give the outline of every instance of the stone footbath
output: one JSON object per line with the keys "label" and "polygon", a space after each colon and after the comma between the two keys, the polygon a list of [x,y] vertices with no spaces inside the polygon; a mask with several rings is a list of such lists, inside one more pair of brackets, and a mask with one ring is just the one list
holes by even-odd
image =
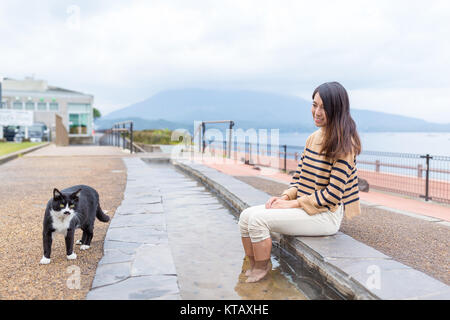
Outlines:
{"label": "stone footbath", "polygon": [[249,263],[243,259],[244,255],[237,224],[237,219],[228,205],[204,186],[167,162],[158,163],[147,161],[148,165],[155,170],[155,177],[163,195],[163,204],[166,220],[169,244],[175,264],[182,299],[308,299],[300,288],[281,267],[278,257],[273,255],[272,260],[273,270],[265,279],[255,284],[245,283],[246,278],[241,271],[247,269]]}
{"label": "stone footbath", "polygon": [[247,269],[247,262],[244,257],[237,221],[238,213],[225,201],[198,181],[170,163],[168,159],[134,159],[124,159],[128,169],[128,179],[123,202],[116,212],[105,239],[104,256],[99,264],[93,284],[86,299],[285,299],[340,299],[338,295],[309,276],[291,272],[292,268],[282,254],[279,247],[274,247],[272,258],[272,272],[261,281],[253,284],[245,283],[246,278],[242,271]]}

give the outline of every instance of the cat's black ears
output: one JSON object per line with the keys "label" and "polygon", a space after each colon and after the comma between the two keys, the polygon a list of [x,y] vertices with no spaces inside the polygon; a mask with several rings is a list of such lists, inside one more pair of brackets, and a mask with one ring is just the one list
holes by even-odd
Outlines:
{"label": "cat's black ears", "polygon": [[[53,198],[56,199],[62,197],[62,194],[58,189],[54,188],[53,193]],[[81,188],[79,189],[73,193],[71,194],[71,198],[78,198],[79,194],[82,190]]]}
{"label": "cat's black ears", "polygon": [[72,193],[71,197],[74,198],[78,198],[79,195],[82,190],[83,189],[78,189],[76,192]]}
{"label": "cat's black ears", "polygon": [[60,191],[58,189],[54,188],[53,193],[53,198],[56,199],[61,197],[62,195]]}

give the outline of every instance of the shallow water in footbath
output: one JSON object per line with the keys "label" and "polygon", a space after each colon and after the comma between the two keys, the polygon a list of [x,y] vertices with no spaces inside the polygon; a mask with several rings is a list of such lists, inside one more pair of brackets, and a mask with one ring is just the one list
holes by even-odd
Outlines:
{"label": "shallow water in footbath", "polygon": [[282,271],[277,257],[272,256],[272,269],[261,281],[254,283],[246,283],[245,271],[249,268],[249,262],[245,257],[236,218],[229,207],[222,200],[212,193],[201,184],[169,164],[149,163],[150,167],[154,168],[156,183],[161,189],[168,233],[169,243],[175,264],[180,291],[182,299],[250,299],[303,300],[307,298],[286,272]]}

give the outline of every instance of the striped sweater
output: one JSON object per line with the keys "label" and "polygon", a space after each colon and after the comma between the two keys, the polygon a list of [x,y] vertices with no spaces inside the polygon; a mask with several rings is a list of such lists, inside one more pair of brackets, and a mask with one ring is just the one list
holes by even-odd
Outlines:
{"label": "striped sweater", "polygon": [[296,171],[292,179],[289,189],[285,190],[281,195],[287,195],[290,200],[297,199],[301,208],[311,215],[328,211],[336,211],[342,202],[344,205],[344,211],[347,219],[360,214],[359,191],[356,164],[356,156],[349,153],[346,157],[332,161],[320,153],[323,136],[323,129],[319,129],[308,137],[305,148],[303,152]]}

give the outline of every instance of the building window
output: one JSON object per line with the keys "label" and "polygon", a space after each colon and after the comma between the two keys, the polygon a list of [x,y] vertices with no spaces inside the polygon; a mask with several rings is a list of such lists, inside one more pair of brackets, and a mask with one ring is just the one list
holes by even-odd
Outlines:
{"label": "building window", "polygon": [[37,110],[40,111],[46,111],[47,109],[47,103],[43,102],[39,102],[37,105]]}
{"label": "building window", "polygon": [[15,101],[14,103],[13,101],[13,109],[20,110],[24,109],[23,108],[23,103],[19,101]]}
{"label": "building window", "polygon": [[49,110],[52,111],[59,111],[59,104],[54,102],[53,102],[49,104]]}
{"label": "building window", "polygon": [[88,134],[88,114],[69,114],[69,133],[72,134]]}
{"label": "building window", "polygon": [[25,108],[27,110],[35,110],[35,103],[30,101],[28,101],[27,103],[26,101]]}
{"label": "building window", "polygon": [[67,107],[69,116],[69,134],[80,135],[86,135],[90,133],[91,124],[92,120],[92,110],[90,104],[86,104],[68,103]]}
{"label": "building window", "polygon": [[5,102],[1,102],[0,107],[2,109],[6,109],[7,107],[7,103]]}

